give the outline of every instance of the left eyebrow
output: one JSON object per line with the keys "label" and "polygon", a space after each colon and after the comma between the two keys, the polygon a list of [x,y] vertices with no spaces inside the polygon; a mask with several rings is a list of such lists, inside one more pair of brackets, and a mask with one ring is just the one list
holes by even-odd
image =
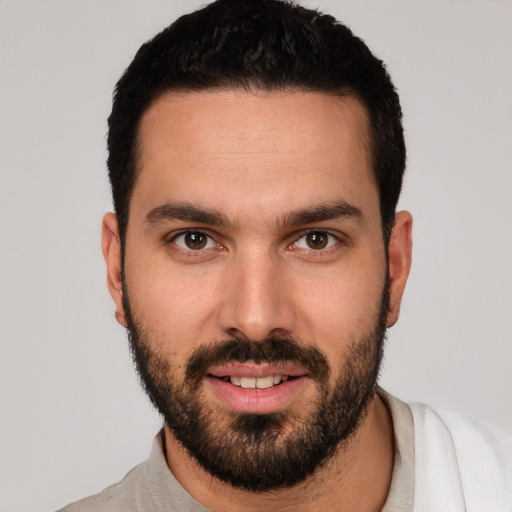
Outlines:
{"label": "left eyebrow", "polygon": [[145,222],[150,225],[163,220],[175,221],[176,220],[194,222],[213,226],[232,227],[232,225],[227,217],[223,214],[215,210],[195,206],[189,203],[166,203],[151,210],[146,217]]}
{"label": "left eyebrow", "polygon": [[364,216],[360,208],[345,201],[322,203],[311,207],[289,212],[285,216],[278,224],[295,226],[297,225],[318,223],[326,220],[353,219],[357,221],[362,221]]}

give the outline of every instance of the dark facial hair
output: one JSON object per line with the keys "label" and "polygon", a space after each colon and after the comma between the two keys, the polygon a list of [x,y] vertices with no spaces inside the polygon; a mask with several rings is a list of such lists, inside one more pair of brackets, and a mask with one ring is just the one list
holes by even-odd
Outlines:
{"label": "dark facial hair", "polygon": [[[143,388],[175,437],[209,474],[235,487],[251,491],[268,491],[295,485],[313,473],[348,443],[358,427],[375,392],[383,353],[390,288],[386,282],[381,299],[378,315],[369,322],[369,330],[349,345],[334,385],[330,390],[329,384],[332,371],[325,355],[315,347],[307,347],[290,337],[272,337],[258,343],[239,338],[198,346],[187,362],[185,376],[181,382],[177,379],[171,362],[155,352],[153,340],[130,306],[127,287],[123,287],[123,297],[132,354]],[[276,363],[289,362],[302,365],[318,387],[317,409],[305,418],[298,418],[286,411],[262,415],[234,413],[219,418],[219,413],[210,408],[202,393],[202,381],[211,367],[231,362],[244,362],[248,361]],[[168,339],[168,347],[180,341]]]}

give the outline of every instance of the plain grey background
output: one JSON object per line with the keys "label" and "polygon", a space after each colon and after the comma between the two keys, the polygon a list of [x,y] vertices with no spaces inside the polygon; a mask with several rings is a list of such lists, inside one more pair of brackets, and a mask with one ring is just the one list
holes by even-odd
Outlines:
{"label": "plain grey background", "polygon": [[[141,43],[179,16],[205,2],[194,1],[0,0],[0,512],[45,511],[98,491],[117,480],[146,456],[161,422],[138,387],[122,328],[115,322],[100,249],[101,215],[111,207],[105,164],[105,133],[113,86]],[[512,432],[512,229],[512,2],[506,0],[422,1],[323,1],[315,3],[349,25],[387,64],[401,95],[409,154],[408,171],[400,206],[411,211],[415,217],[413,266],[398,325],[390,330],[381,384],[401,398],[455,408]]]}

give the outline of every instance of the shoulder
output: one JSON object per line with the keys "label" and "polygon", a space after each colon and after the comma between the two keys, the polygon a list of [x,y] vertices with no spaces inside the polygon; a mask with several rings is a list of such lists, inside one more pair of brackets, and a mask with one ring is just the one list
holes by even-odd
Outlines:
{"label": "shoulder", "polygon": [[149,511],[154,510],[151,496],[145,483],[145,476],[147,461],[134,468],[119,482],[107,488],[100,493],[73,503],[63,508],[58,512],[127,512],[141,510]]}
{"label": "shoulder", "polygon": [[410,404],[410,409],[413,417],[415,442],[415,464],[418,500],[435,490],[442,496],[445,492],[466,505],[466,510],[508,511],[512,510],[512,436],[484,423],[473,420],[455,411],[431,408],[422,404]]}

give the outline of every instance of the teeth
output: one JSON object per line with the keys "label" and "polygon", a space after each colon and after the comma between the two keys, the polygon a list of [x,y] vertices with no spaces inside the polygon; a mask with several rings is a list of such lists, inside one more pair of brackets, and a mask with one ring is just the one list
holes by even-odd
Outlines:
{"label": "teeth", "polygon": [[256,386],[256,378],[246,377],[241,377],[241,382],[240,384],[242,388],[246,389],[250,388],[254,389]]}
{"label": "teeth", "polygon": [[224,378],[229,381],[234,385],[246,389],[266,389],[285,381],[287,381],[289,377],[280,375],[268,376],[256,378],[249,377],[231,376]]}
{"label": "teeth", "polygon": [[256,379],[256,387],[259,389],[264,389],[272,387],[274,384],[272,375],[267,377],[261,377]]}
{"label": "teeth", "polygon": [[240,386],[241,384],[241,377],[237,376],[231,376],[230,378],[231,384],[232,384],[236,386]]}

